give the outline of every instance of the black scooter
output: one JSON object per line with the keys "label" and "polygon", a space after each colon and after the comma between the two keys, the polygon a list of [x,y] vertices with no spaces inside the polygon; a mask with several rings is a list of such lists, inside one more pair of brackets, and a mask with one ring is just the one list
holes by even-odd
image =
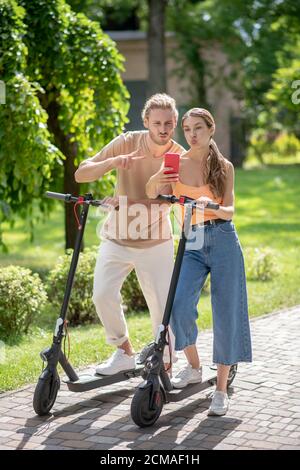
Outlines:
{"label": "black scooter", "polygon": [[[196,205],[196,201],[185,196],[178,198],[172,195],[162,195],[157,198],[172,204],[177,203],[184,205],[186,209],[182,231],[175,262],[170,286],[162,323],[158,329],[156,340],[152,347],[152,354],[145,358],[145,367],[142,375],[145,380],[138,386],[133,397],[131,405],[131,416],[134,422],[140,427],[145,427],[152,426],[158,419],[162,411],[164,404],[170,402],[177,402],[216,384],[216,366],[208,367],[203,367],[203,380],[201,383],[191,384],[183,389],[173,389],[168,373],[165,370],[163,360],[163,352],[165,347],[168,343],[167,338],[168,327],[169,323],[184,253],[189,232],[192,215]],[[233,381],[237,372],[237,364],[233,364],[230,369],[227,385],[229,387]],[[220,205],[213,203],[209,203],[206,208],[218,209]]]}
{"label": "black scooter", "polygon": [[148,356],[152,351],[151,346],[146,346],[141,352],[136,361],[136,368],[131,370],[123,371],[110,376],[90,375],[77,375],[67,358],[62,349],[62,342],[65,336],[66,328],[66,316],[79,256],[88,213],[90,206],[105,206],[101,200],[93,199],[92,195],[88,193],[84,196],[75,197],[70,194],[64,194],[51,192],[47,192],[45,196],[52,198],[75,204],[74,210],[77,218],[76,208],[77,204],[82,206],[78,222],[78,230],[70,267],[67,280],[65,292],[60,314],[57,320],[53,340],[52,346],[45,349],[40,353],[41,358],[46,365],[41,374],[35,389],[33,400],[33,407],[35,412],[41,416],[48,414],[55,402],[60,385],[60,379],[57,370],[58,363],[60,364],[67,376],[66,383],[70,391],[77,392],[83,392],[115,383],[127,380],[141,375],[143,371],[143,366]]}

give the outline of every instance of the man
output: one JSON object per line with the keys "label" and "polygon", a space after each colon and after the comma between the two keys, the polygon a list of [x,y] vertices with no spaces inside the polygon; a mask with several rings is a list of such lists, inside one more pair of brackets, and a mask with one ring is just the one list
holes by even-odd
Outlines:
{"label": "man", "polygon": [[[117,349],[107,362],[96,367],[97,374],[110,375],[135,367],[134,352],[130,340],[121,301],[120,291],[124,281],[131,271],[135,269],[141,288],[148,305],[152,322],[154,336],[163,316],[173,268],[173,244],[169,214],[169,208],[166,204],[160,205],[147,198],[145,187],[150,177],[160,171],[160,184],[163,180],[167,184],[178,180],[175,174],[164,175],[163,167],[163,156],[166,152],[181,153],[184,149],[172,139],[177,123],[178,113],[174,99],[165,94],[155,94],[147,101],[142,112],[142,118],[146,130],[142,131],[128,132],[117,137],[93,157],[81,163],[75,174],[76,182],[89,182],[97,180],[113,169],[117,169],[117,181],[114,199],[106,200],[119,205],[119,211],[112,211],[102,229],[103,242],[100,247],[95,269],[94,279],[93,300],[98,315],[104,327],[108,344],[116,345]],[[167,351],[164,358],[165,363],[171,362]]]}

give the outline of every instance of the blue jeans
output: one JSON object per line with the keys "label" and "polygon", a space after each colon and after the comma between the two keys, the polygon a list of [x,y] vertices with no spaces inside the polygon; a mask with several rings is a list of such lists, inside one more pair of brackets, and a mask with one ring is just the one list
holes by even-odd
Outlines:
{"label": "blue jeans", "polygon": [[203,247],[196,249],[191,249],[192,245],[185,251],[173,306],[171,316],[171,327],[175,335],[175,350],[181,350],[196,343],[198,331],[196,322],[198,315],[197,307],[202,289],[208,274],[211,276],[211,296],[213,319],[213,363],[231,365],[240,362],[252,362],[251,339],[248,312],[246,282],[243,254],[233,221],[228,221],[224,223],[215,225],[197,226],[196,231],[201,230],[204,237]]}

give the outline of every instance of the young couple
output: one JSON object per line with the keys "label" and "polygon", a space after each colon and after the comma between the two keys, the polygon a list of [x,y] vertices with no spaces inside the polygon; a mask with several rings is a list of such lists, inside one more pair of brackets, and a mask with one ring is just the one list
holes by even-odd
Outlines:
{"label": "young couple", "polygon": [[[234,212],[234,169],[231,163],[223,157],[213,139],[215,124],[212,116],[206,109],[193,108],[184,115],[181,121],[185,137],[190,148],[186,151],[172,139],[178,118],[178,113],[174,99],[165,94],[156,94],[147,101],[142,112],[145,131],[128,132],[116,138],[93,157],[81,163],[75,174],[77,183],[95,181],[113,169],[117,169],[117,184],[114,198],[107,198],[107,203],[117,206],[121,196],[128,198],[125,228],[121,210],[111,212],[102,230],[103,241],[100,246],[95,269],[93,299],[99,317],[104,326],[108,343],[116,346],[116,350],[109,360],[95,368],[98,374],[109,375],[135,367],[135,358],[122,308],[120,291],[123,283],[131,270],[135,270],[150,311],[154,336],[162,319],[173,269],[173,243],[169,213],[169,207],[154,200],[159,194],[185,195],[196,199],[205,207],[210,200],[221,204],[218,210],[204,210],[204,223],[198,224],[193,215],[192,230],[204,233],[203,246],[185,252],[171,317],[171,343],[177,351],[184,350],[188,363],[172,380],[173,386],[178,389],[202,380],[202,370],[196,347],[197,331],[197,306],[202,288],[209,272],[211,276],[211,290],[214,340],[212,361],[218,365],[217,384],[209,411],[212,415],[225,415],[228,408],[227,381],[230,365],[240,362],[251,362],[251,341],[248,314],[246,285],[243,255],[239,241],[232,219]],[[163,155],[168,152],[181,154],[179,173],[165,174]],[[164,358],[166,369],[170,362],[169,352],[166,347]],[[159,209],[153,218],[153,205],[159,205]],[[126,230],[130,225],[136,227],[136,231]],[[143,209],[137,218],[138,209],[142,205]]]}

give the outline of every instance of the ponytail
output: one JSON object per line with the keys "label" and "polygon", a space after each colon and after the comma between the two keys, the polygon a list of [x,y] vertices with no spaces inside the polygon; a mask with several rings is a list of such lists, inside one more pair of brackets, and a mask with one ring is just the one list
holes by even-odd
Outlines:
{"label": "ponytail", "polygon": [[206,172],[205,176],[206,184],[209,184],[211,190],[216,197],[223,197],[225,190],[225,184],[226,180],[227,170],[226,160],[220,151],[214,139],[212,137],[209,145],[210,149],[209,156],[207,160]]}

